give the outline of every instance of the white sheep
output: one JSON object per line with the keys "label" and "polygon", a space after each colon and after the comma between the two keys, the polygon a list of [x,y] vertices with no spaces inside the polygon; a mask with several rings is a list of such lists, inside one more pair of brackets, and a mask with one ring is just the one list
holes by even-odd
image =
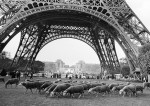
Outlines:
{"label": "white sheep", "polygon": [[132,95],[133,95],[137,96],[136,85],[131,84],[129,85],[128,85],[122,88],[119,92],[120,95],[123,95],[123,97],[128,94],[131,96]]}
{"label": "white sheep", "polygon": [[82,97],[80,96],[83,95],[84,91],[84,87],[82,85],[78,85],[76,86],[71,86],[63,92],[63,96],[66,96],[68,94],[73,97],[74,97],[74,94],[79,93],[80,94],[78,98]]}

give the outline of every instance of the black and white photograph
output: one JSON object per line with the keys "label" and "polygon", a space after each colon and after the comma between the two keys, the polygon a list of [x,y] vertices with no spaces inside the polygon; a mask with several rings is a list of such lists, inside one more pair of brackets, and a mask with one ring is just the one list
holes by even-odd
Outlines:
{"label": "black and white photograph", "polygon": [[150,11],[150,0],[0,0],[0,106],[150,106]]}

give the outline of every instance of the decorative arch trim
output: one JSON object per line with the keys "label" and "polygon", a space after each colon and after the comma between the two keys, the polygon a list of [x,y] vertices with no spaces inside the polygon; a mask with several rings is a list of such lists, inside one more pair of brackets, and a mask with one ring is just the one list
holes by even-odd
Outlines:
{"label": "decorative arch trim", "polygon": [[95,11],[84,7],[72,5],[47,5],[49,6],[44,6],[35,8],[20,12],[20,14],[19,12],[8,26],[7,24],[7,27],[20,20],[31,15],[42,12],[46,11],[57,10],[61,10],[59,9],[64,10],[72,10],[82,12],[87,13],[91,15],[95,16],[105,21],[111,25],[116,29],[119,31],[119,27],[118,26],[112,18],[112,17],[107,16],[107,15],[100,12]]}

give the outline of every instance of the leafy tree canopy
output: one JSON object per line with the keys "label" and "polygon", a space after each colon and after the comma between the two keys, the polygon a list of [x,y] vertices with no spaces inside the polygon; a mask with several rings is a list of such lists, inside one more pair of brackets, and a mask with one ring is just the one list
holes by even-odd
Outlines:
{"label": "leafy tree canopy", "polygon": [[150,65],[150,43],[149,43],[147,44],[146,44],[139,48],[139,53],[138,60],[141,66],[143,73],[145,73],[146,72],[147,74],[147,69]]}
{"label": "leafy tree canopy", "polygon": [[142,55],[145,54],[150,51],[150,43],[148,43],[139,48],[139,52],[141,56]]}
{"label": "leafy tree canopy", "polygon": [[7,58],[3,59],[0,59],[0,69],[8,69],[12,61],[11,59]]}
{"label": "leafy tree canopy", "polygon": [[122,67],[122,72],[121,72],[123,76],[129,75],[130,73],[130,67],[127,65],[123,66]]}

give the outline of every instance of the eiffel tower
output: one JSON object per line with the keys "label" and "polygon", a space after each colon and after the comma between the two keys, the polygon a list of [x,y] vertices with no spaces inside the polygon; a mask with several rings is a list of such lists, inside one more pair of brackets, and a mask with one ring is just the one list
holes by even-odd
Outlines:
{"label": "eiffel tower", "polygon": [[0,22],[0,52],[2,52],[4,48],[15,35],[20,34],[20,42],[12,63],[12,66],[16,66],[23,60],[29,60],[27,65],[31,65],[35,60],[37,55],[44,46],[49,43],[55,40],[62,38],[72,38],[80,40],[86,43],[93,48],[93,49],[97,54],[102,68],[111,71],[115,71],[120,70],[120,66],[116,52],[115,41],[120,45],[124,52],[128,60],[131,70],[133,71],[141,65],[137,61],[138,51],[138,47],[146,43],[150,42],[150,33],[140,20],[128,5],[125,0],[0,0],[0,9],[1,13]]}

